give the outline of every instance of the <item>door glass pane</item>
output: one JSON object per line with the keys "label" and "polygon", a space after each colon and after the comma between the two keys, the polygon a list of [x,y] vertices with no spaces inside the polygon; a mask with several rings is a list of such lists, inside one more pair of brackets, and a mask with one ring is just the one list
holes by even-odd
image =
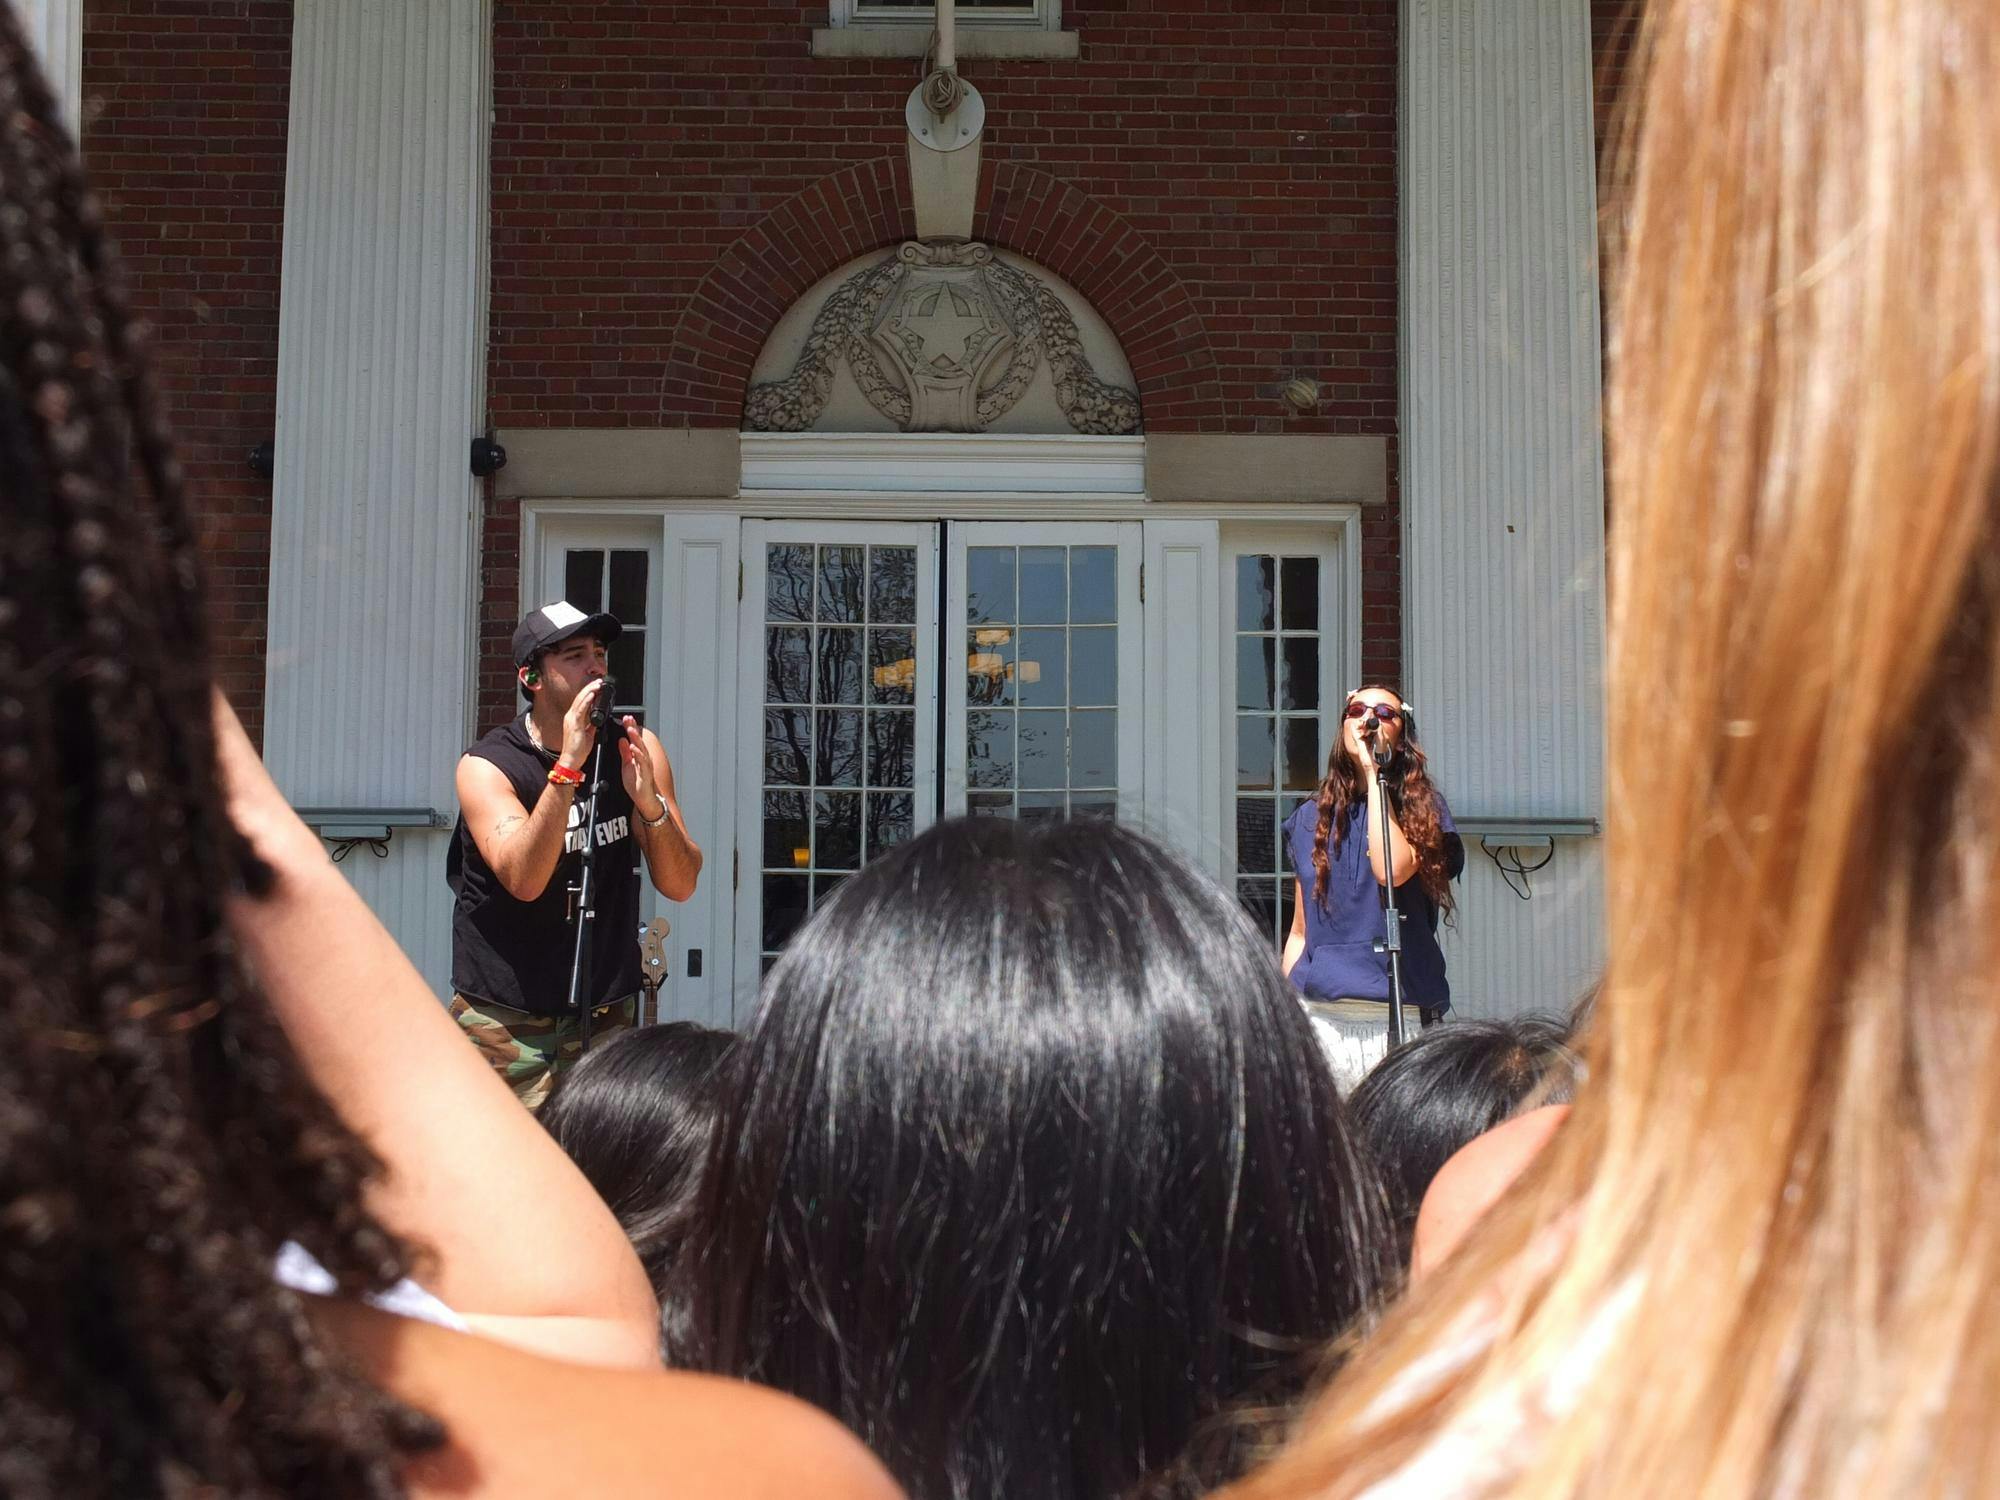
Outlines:
{"label": "door glass pane", "polygon": [[1319,559],[1311,557],[1286,557],[1281,562],[1281,628],[1287,632],[1317,632],[1319,628]]}
{"label": "door glass pane", "polygon": [[1117,780],[1117,714],[1115,710],[1077,710],[1071,714],[1070,785],[1075,787],[1114,788]]}
{"label": "door glass pane", "polygon": [[850,546],[821,546],[819,550],[820,563],[818,613],[816,618],[823,622],[861,622],[865,616],[865,548]]}
{"label": "door glass pane", "polygon": [[815,843],[815,864],[819,869],[848,870],[858,868],[861,844],[862,795],[856,792],[821,792],[816,794],[814,807]]}
{"label": "door glass pane", "polygon": [[873,787],[911,787],[914,783],[915,738],[915,714],[908,710],[875,710],[868,714],[868,749],[867,784]]}
{"label": "door glass pane", "polygon": [[766,702],[803,704],[812,702],[811,679],[811,632],[808,627],[775,626],[767,628],[766,659]]}
{"label": "door glass pane", "polygon": [[647,622],[647,554],[642,550],[613,550],[609,556],[609,586],[606,604],[608,610],[625,628],[644,627]]}
{"label": "door glass pane", "polygon": [[1015,782],[1013,730],[1015,715],[1011,712],[972,712],[967,715],[968,785],[977,788],[1011,787]]}
{"label": "door glass pane", "polygon": [[1016,673],[1020,702],[1023,707],[1061,706],[1067,702],[1065,632],[1059,629],[1024,629],[1020,632]]}
{"label": "door glass pane", "polygon": [[1069,631],[1070,663],[1070,702],[1078,705],[1115,706],[1118,700],[1117,675],[1117,638],[1115,626]]}
{"label": "door glass pane", "polygon": [[1239,710],[1268,712],[1274,707],[1273,686],[1273,666],[1274,642],[1269,636],[1239,636],[1237,640],[1237,706]]}
{"label": "door glass pane", "polygon": [[766,594],[764,787],[762,805],[762,939],[764,966],[842,880],[871,855],[908,838],[913,828],[918,683],[916,622],[918,549],[912,546],[794,542],[769,544],[765,550]]}
{"label": "door glass pane", "polygon": [[1283,789],[1289,791],[1302,791],[1318,787],[1322,778],[1317,749],[1318,725],[1316,719],[1287,717],[1283,721]]}
{"label": "door glass pane", "polygon": [[916,618],[916,549],[909,547],[876,547],[868,549],[869,602],[868,617],[874,623],[913,624]]}
{"label": "door glass pane", "polygon": [[603,592],[604,552],[596,548],[568,550],[565,557],[564,599],[587,613],[600,609]]}
{"label": "door glass pane", "polygon": [[1279,944],[1289,929],[1293,874],[1282,831],[1284,821],[1322,778],[1322,646],[1319,624],[1322,561],[1318,556],[1244,554],[1235,558],[1236,619],[1237,793],[1235,800],[1236,857],[1239,899]]}
{"label": "door glass pane", "polygon": [[1239,715],[1237,721],[1237,772],[1236,783],[1239,790],[1275,791],[1275,764],[1276,754],[1274,724],[1270,718],[1259,715]]}
{"label": "door glass pane", "polygon": [[1059,547],[1024,547],[1019,550],[1020,622],[1026,624],[1064,624],[1067,618],[1066,549]]}
{"label": "door glass pane", "polygon": [[970,624],[1012,624],[1015,619],[1015,549],[1002,547],[974,547],[967,550],[967,617]]}
{"label": "door glass pane", "polygon": [[857,704],[861,702],[863,633],[859,628],[822,627],[817,631],[818,683],[818,703]]}
{"label": "door glass pane", "polygon": [[811,863],[810,828],[806,811],[806,795],[800,792],[767,790],[764,794],[763,828],[764,840],[763,864],[768,869],[808,869]]}
{"label": "door glass pane", "polygon": [[1282,704],[1286,710],[1315,711],[1319,708],[1320,692],[1320,663],[1319,642],[1316,637],[1287,637],[1282,640],[1284,666]]}
{"label": "door glass pane", "polygon": [[773,544],[767,548],[766,563],[767,618],[774,620],[809,621],[814,617],[814,548],[809,544]]}
{"label": "door glass pane", "polygon": [[1116,549],[1107,545],[1070,548],[1071,570],[1070,606],[1069,620],[1073,624],[1105,624],[1115,621],[1117,600],[1115,567]]}
{"label": "door glass pane", "polygon": [[1059,710],[1024,710],[1019,714],[1018,763],[1018,785],[1025,788],[1062,788],[1065,784],[1065,713]]}
{"label": "door glass pane", "polygon": [[1276,559],[1270,556],[1245,555],[1237,558],[1237,631],[1242,632],[1268,632],[1275,629]]}
{"label": "door glass pane", "polygon": [[967,632],[967,703],[985,707],[1010,706],[1015,700],[1016,666],[1016,647],[1013,629],[1002,626],[987,626]]}
{"label": "door glass pane", "polygon": [[868,630],[870,679],[869,701],[876,704],[912,704],[915,697],[915,637],[911,630],[872,630]]}
{"label": "door glass pane", "polygon": [[812,782],[812,753],[811,710],[803,708],[767,708],[765,712],[765,758],[764,781],[767,786],[809,786]]}
{"label": "door glass pane", "polygon": [[855,710],[823,709],[817,712],[815,723],[815,784],[823,786],[858,787],[862,780],[861,712]]}

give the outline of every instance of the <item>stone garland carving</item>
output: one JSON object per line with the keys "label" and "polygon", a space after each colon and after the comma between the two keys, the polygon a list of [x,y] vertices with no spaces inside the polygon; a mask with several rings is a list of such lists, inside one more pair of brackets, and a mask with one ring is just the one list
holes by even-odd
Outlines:
{"label": "stone garland carving", "polygon": [[1140,405],[1136,393],[1101,379],[1091,367],[1069,308],[1034,274],[998,261],[983,244],[932,245],[909,241],[891,257],[858,271],[833,292],[820,309],[791,373],[779,380],[753,386],[745,401],[744,427],[753,431],[804,431],[814,426],[830,396],[835,366],[844,359],[869,403],[905,431],[982,431],[1016,406],[1046,357],[1059,406],[1072,429],[1087,434],[1130,434],[1141,430]]}

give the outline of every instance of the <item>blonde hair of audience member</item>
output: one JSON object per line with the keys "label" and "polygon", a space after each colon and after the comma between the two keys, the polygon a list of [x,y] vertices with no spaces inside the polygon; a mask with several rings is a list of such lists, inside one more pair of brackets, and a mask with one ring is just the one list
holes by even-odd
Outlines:
{"label": "blonde hair of audience member", "polygon": [[[1466,1460],[1455,1494],[1738,1497],[1991,1493],[2000,1482],[2000,1168],[1999,916],[2000,670],[2000,9],[1990,0],[1658,0],[1629,140],[1631,193],[1612,356],[1613,553],[1607,989],[1584,1049],[1591,1083],[1518,1190],[1343,1371],[1275,1462],[1228,1493],[1239,1500],[1358,1495],[1418,1457]],[[1490,1400],[1520,1420],[1506,1437],[1453,1425]]]}

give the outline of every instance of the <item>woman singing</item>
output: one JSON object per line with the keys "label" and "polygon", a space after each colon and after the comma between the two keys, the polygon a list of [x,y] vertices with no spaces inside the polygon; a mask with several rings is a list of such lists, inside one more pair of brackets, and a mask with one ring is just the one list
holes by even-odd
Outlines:
{"label": "woman singing", "polygon": [[[1387,688],[1363,687],[1348,696],[1341,733],[1315,800],[1300,806],[1284,827],[1296,878],[1294,917],[1282,960],[1286,974],[1305,997],[1344,1093],[1351,1091],[1388,1049],[1389,956],[1374,947],[1384,933],[1385,889],[1392,860],[1400,912],[1406,1021],[1436,1021],[1449,1007],[1449,989],[1436,933],[1439,918],[1454,910],[1449,882],[1463,870],[1464,850],[1444,799],[1431,781],[1407,706]],[[1385,791],[1390,813],[1388,860],[1381,848]],[[1386,764],[1378,771],[1374,750],[1387,748]]]}

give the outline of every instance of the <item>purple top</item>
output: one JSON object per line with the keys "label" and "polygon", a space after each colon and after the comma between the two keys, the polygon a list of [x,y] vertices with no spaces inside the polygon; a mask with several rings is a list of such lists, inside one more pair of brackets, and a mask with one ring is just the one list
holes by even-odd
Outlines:
{"label": "purple top", "polygon": [[[1344,834],[1337,848],[1329,837],[1329,880],[1323,904],[1313,902],[1315,878],[1312,856],[1318,809],[1309,799],[1285,823],[1286,845],[1295,874],[1303,887],[1306,947],[1289,975],[1293,986],[1312,999],[1389,999],[1388,958],[1372,946],[1384,933],[1384,893],[1368,862],[1365,802],[1349,807]],[[1404,996],[1406,1004],[1442,1011],[1450,1007],[1444,959],[1436,937],[1439,914],[1412,870],[1398,870],[1397,903],[1402,916]],[[1439,813],[1446,840],[1446,869],[1455,879],[1463,868],[1464,852],[1448,807],[1439,795]]]}

